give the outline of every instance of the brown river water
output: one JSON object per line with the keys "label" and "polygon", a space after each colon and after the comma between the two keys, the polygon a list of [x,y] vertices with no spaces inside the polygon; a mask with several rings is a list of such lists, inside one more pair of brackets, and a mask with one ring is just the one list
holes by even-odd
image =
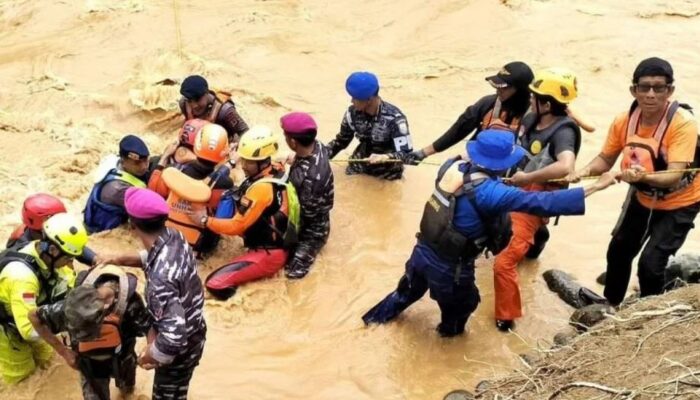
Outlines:
{"label": "brown river water", "polygon": [[[613,116],[629,107],[631,73],[640,59],[656,55],[669,59],[676,70],[676,98],[700,106],[699,4],[695,1],[444,0],[269,1],[23,0],[0,0],[0,133],[4,147],[0,165],[0,232],[4,238],[19,221],[20,203],[27,194],[47,190],[64,198],[73,212],[80,212],[92,183],[92,172],[101,158],[116,151],[118,139],[127,132],[139,132],[156,153],[171,139],[180,117],[170,119],[177,97],[177,86],[156,84],[166,79],[178,80],[193,72],[205,74],[216,88],[231,91],[244,118],[251,124],[268,124],[276,129],[280,115],[292,110],[310,111],[318,120],[323,141],[333,138],[349,100],[344,90],[344,78],[353,70],[366,69],[379,74],[383,97],[407,113],[415,147],[427,145],[447,128],[467,106],[492,90],[483,79],[512,59],[522,59],[534,67],[565,66],[577,72],[580,92],[574,107],[599,129],[585,136],[579,167],[597,153]],[[412,248],[422,207],[430,193],[436,166],[409,167],[402,182],[385,182],[343,174],[344,165],[336,164],[336,199],[330,240],[307,279],[291,282],[282,276],[245,286],[228,302],[207,301],[206,310],[210,331],[205,354],[191,384],[190,399],[441,399],[450,389],[471,388],[480,380],[500,374],[519,364],[515,355],[547,341],[565,324],[571,310],[547,290],[540,273],[549,268],[562,268],[599,291],[594,279],[604,269],[605,249],[627,187],[618,185],[590,199],[585,217],[562,218],[542,258],[519,267],[526,314],[517,327],[517,335],[498,333],[493,324],[492,259],[480,259],[476,276],[483,301],[470,322],[470,335],[450,340],[440,339],[434,332],[440,312],[427,296],[389,325],[364,329],[359,316],[394,288]],[[13,389],[0,388],[0,397],[10,399],[80,399],[76,373],[58,361]],[[94,236],[90,244],[99,251],[111,252],[140,246],[125,229]],[[240,239],[230,239],[200,268],[203,277],[221,262],[242,252]],[[139,370],[136,399],[149,399],[152,374]],[[688,237],[685,250],[700,250],[697,230]],[[461,145],[430,160],[439,161],[462,150]]]}

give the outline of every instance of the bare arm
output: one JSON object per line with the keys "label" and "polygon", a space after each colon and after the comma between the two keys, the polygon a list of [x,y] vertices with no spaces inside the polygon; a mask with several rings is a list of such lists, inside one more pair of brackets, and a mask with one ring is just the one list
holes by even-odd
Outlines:
{"label": "bare arm", "polygon": [[545,183],[551,179],[558,179],[566,176],[574,171],[575,163],[575,154],[571,151],[563,151],[557,155],[557,161],[541,169],[529,173],[529,181],[532,183]]}

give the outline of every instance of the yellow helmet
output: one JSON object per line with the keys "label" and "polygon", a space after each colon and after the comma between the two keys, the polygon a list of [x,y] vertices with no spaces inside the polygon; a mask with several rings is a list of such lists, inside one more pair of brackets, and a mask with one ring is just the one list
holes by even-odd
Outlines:
{"label": "yellow helmet", "polygon": [[557,101],[563,104],[568,104],[577,97],[577,80],[574,73],[564,68],[550,68],[541,70],[536,73],[533,81],[529,86],[530,90],[534,93],[541,95],[547,95],[552,97]]}
{"label": "yellow helmet", "polygon": [[252,127],[242,135],[238,145],[238,153],[241,158],[248,160],[264,160],[274,155],[279,150],[279,143],[269,127],[260,125]]}
{"label": "yellow helmet", "polygon": [[66,213],[60,213],[54,215],[46,220],[43,225],[43,233],[46,239],[50,241],[61,249],[65,253],[71,256],[77,256],[81,255],[88,240],[88,234],[81,220],[73,216]]}

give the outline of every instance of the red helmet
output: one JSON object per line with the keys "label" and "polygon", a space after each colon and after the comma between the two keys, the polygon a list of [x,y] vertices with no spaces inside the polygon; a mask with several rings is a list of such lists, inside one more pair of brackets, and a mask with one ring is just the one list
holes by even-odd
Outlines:
{"label": "red helmet", "polygon": [[58,213],[64,213],[67,211],[65,206],[60,199],[51,195],[42,193],[38,193],[30,196],[24,201],[22,212],[22,216],[23,224],[30,229],[40,231],[46,219]]}
{"label": "red helmet", "polygon": [[180,144],[192,149],[194,148],[195,141],[196,135],[201,129],[205,125],[209,123],[208,121],[200,119],[191,119],[186,121],[181,129],[179,138]]}

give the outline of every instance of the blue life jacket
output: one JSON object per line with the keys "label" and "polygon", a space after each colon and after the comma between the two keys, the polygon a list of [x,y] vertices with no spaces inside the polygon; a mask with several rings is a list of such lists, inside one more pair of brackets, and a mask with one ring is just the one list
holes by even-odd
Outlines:
{"label": "blue life jacket", "polygon": [[84,222],[89,233],[96,233],[106,230],[113,229],[126,222],[128,218],[125,208],[115,205],[105,203],[100,200],[102,190],[105,184],[115,180],[120,180],[127,183],[132,186],[136,187],[145,188],[146,184],[138,178],[122,170],[116,169],[111,169],[102,180],[96,183],[91,192],[84,210]]}

